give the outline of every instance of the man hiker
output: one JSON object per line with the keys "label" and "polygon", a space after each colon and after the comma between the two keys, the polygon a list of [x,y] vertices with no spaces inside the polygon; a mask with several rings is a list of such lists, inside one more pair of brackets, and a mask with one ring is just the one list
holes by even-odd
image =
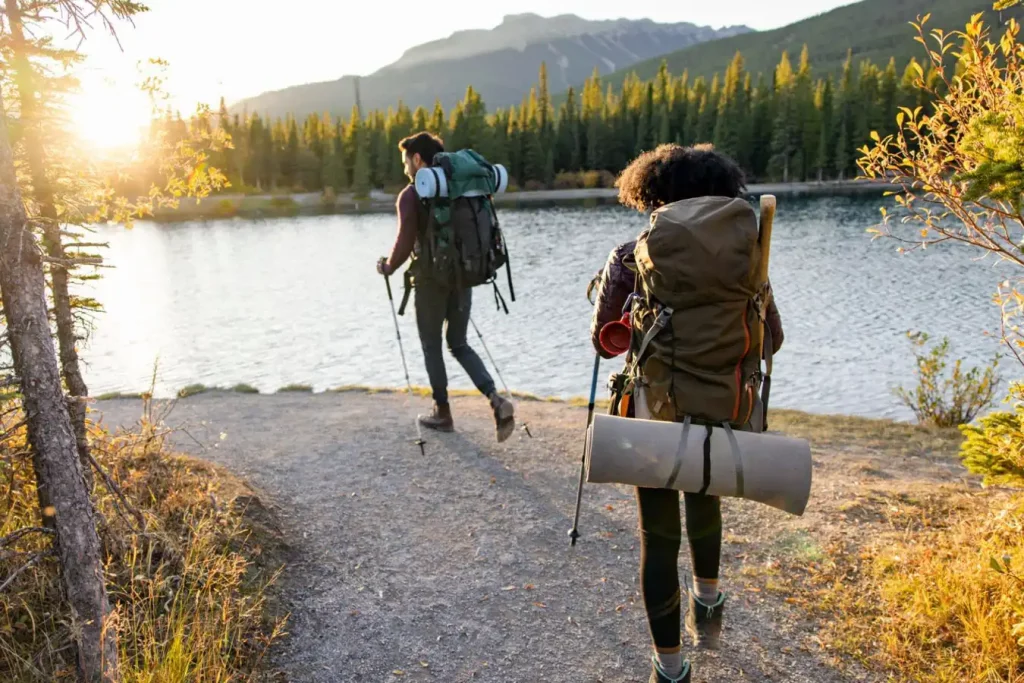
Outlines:
{"label": "man hiker", "polygon": [[[749,296],[750,229],[757,229],[752,207],[738,198],[744,186],[743,172],[732,160],[705,144],[694,147],[663,145],[638,157],[625,169],[618,182],[621,203],[643,212],[652,212],[651,227],[634,240],[616,247],[596,280],[597,296],[591,329],[593,346],[605,358],[612,357],[600,344],[598,334],[605,324],[620,319],[632,293],[636,292],[631,322],[636,345],[652,327],[653,287],[665,287],[659,294],[672,301],[690,300],[686,310],[670,310],[670,321],[641,348],[630,348],[626,367],[632,366],[633,392],[644,392],[645,408],[651,415],[639,415],[638,398],[626,402],[629,417],[676,421],[692,420],[693,429],[724,422],[739,430],[761,431],[760,405],[748,376],[760,373],[760,361],[750,342],[753,325],[763,324],[769,333],[764,343],[776,353],[784,340],[781,321],[767,284],[768,304],[759,308]],[[642,595],[654,648],[650,683],[689,683],[692,665],[682,655],[680,633],[682,602],[677,563],[682,540],[678,490],[636,487],[641,546],[640,573]],[[718,581],[723,527],[719,497],[684,492],[685,524],[694,574],[687,590],[686,630],[697,647],[719,648],[725,596]],[[652,277],[638,278],[638,259]]]}
{"label": "man hiker", "polygon": [[442,349],[442,339],[446,340],[449,351],[462,366],[480,392],[489,399],[496,425],[498,442],[506,441],[515,429],[514,405],[498,394],[494,382],[477,353],[467,343],[467,333],[471,311],[472,288],[458,288],[454,283],[434,278],[426,267],[417,267],[416,259],[428,217],[428,211],[417,195],[414,183],[417,171],[429,166],[435,155],[445,151],[441,139],[427,132],[420,132],[400,141],[398,146],[401,151],[405,175],[411,180],[397,198],[398,231],[390,256],[381,258],[377,264],[378,273],[391,275],[412,256],[415,262],[410,268],[415,278],[414,303],[417,326],[433,396],[434,405],[430,414],[417,416],[419,421],[426,428],[446,432],[455,430],[447,390],[448,381]]}

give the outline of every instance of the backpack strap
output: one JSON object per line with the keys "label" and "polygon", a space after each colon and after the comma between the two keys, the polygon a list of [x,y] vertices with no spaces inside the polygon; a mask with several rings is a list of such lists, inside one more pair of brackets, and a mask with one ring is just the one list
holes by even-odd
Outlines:
{"label": "backpack strap", "polygon": [[736,496],[741,498],[744,497],[745,485],[743,463],[738,442],[732,427],[726,421],[722,426],[729,441],[731,454],[733,459],[736,479]]}
{"label": "backpack strap", "polygon": [[404,291],[398,312],[398,316],[403,316],[411,294],[413,286],[412,285],[412,278],[410,273],[407,268],[404,274]]}
{"label": "backpack strap", "polygon": [[666,307],[662,307],[651,327],[644,336],[633,359],[633,371],[636,371],[645,351],[650,343],[654,338],[669,322],[673,313],[673,309]]}
{"label": "backpack strap", "polygon": [[[501,231],[500,224],[494,204],[493,199],[493,195],[487,195],[487,205],[495,230],[499,236],[505,258],[505,265],[507,276],[507,280],[510,292],[510,298],[512,302],[516,301],[514,288],[511,271],[510,257],[505,237],[503,231]],[[508,312],[506,306],[506,313]]]}
{"label": "backpack strap", "polygon": [[763,323],[764,333],[764,339],[765,373],[762,382],[761,401],[762,399],[762,431],[767,431],[768,427],[767,417],[770,394],[773,352],[773,342],[771,330],[767,323]]}
{"label": "backpack strap", "polygon": [[712,426],[706,424],[705,427],[706,432],[703,444],[703,481],[701,490],[699,491],[699,495],[705,495],[711,483],[711,440],[713,432]]}
{"label": "backpack strap", "polygon": [[496,310],[504,310],[504,314],[509,314],[509,310],[505,301],[497,285],[496,281],[492,281],[492,283],[495,299],[496,306]]}

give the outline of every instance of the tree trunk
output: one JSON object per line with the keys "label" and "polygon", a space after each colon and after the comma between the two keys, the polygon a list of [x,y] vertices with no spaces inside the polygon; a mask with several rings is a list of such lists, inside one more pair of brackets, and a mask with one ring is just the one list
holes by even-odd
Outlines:
{"label": "tree trunk", "polygon": [[61,263],[50,263],[51,287],[53,298],[62,374],[69,393],[67,400],[76,438],[76,445],[86,483],[91,492],[93,481],[86,425],[86,401],[88,390],[82,375],[76,347],[77,340],[68,285],[68,268],[63,264],[66,260],[53,193],[45,167],[45,160],[41,141],[42,129],[36,101],[36,90],[17,0],[5,0],[12,41],[14,74],[18,90],[24,133],[24,142],[34,195],[43,219],[43,242],[49,257]]}
{"label": "tree trunk", "polygon": [[118,658],[116,632],[108,621],[111,612],[105,587],[100,541],[95,527],[93,507],[84,481],[50,330],[41,253],[28,223],[16,181],[13,154],[10,147],[4,105],[0,97],[0,289],[16,373],[20,380],[30,445],[33,451],[37,482],[49,495],[65,595],[72,609],[73,624],[71,631],[76,636],[79,681],[108,683],[118,681]]}

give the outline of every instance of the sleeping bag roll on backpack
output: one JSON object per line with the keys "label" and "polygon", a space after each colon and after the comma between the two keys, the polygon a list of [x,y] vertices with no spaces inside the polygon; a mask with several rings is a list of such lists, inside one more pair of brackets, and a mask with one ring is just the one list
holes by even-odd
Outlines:
{"label": "sleeping bag roll on backpack", "polygon": [[760,226],[753,207],[743,199],[708,196],[670,203],[652,212],[650,227],[635,243],[636,290],[627,303],[628,315],[608,325],[629,326],[626,368],[612,379],[611,414],[596,417],[587,432],[584,456],[588,482],[622,484],[749,499],[801,516],[810,497],[812,464],[808,441],[764,433],[773,350],[765,315],[771,296],[767,270],[775,197],[763,196]]}
{"label": "sleeping bag roll on backpack", "polygon": [[[415,177],[415,188],[418,195],[421,199],[448,198],[448,179],[442,169],[437,167],[427,167],[419,170]],[[500,164],[493,164],[492,169],[492,178],[494,190],[490,193],[477,189],[466,191],[462,196],[470,196],[488,194],[498,194],[503,193],[507,190],[509,179],[507,168]]]}

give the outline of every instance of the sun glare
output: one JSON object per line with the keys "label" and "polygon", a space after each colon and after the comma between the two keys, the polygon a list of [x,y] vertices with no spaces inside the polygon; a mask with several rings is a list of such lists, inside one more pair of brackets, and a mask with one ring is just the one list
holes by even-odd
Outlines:
{"label": "sun glare", "polygon": [[144,94],[132,89],[125,89],[112,86],[102,88],[96,87],[84,90],[70,100],[71,120],[75,133],[85,146],[100,151],[111,151],[138,146],[143,132],[147,129],[150,110]]}

